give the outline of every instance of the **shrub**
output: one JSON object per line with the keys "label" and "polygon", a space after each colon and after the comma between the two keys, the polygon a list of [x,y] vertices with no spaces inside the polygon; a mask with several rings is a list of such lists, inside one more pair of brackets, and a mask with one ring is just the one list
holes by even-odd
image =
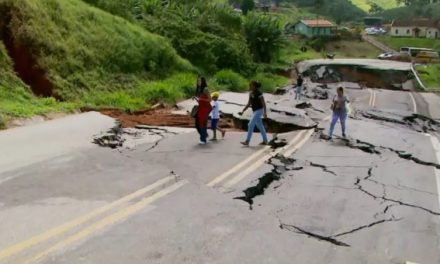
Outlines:
{"label": "shrub", "polygon": [[244,77],[237,73],[232,71],[233,70],[223,70],[217,73],[216,73],[214,77],[214,82],[218,85],[216,85],[218,89],[222,90],[226,90],[236,92],[244,91],[246,90],[248,85],[247,81]]}
{"label": "shrub", "polygon": [[0,129],[5,129],[6,127],[6,119],[4,115],[2,114],[0,114]]}
{"label": "shrub", "polygon": [[257,73],[252,79],[260,82],[262,86],[262,91],[272,93],[270,92],[274,92],[277,87],[281,87],[286,85],[289,83],[289,79],[285,77],[277,75],[265,73]]}

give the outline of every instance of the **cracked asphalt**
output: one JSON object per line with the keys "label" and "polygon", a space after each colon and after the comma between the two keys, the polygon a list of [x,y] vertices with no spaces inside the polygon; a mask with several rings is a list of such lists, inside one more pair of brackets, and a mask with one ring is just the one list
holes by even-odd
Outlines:
{"label": "cracked asphalt", "polygon": [[[115,126],[115,120],[96,113],[86,113],[27,127],[0,132],[0,144],[3,149],[0,160],[0,263],[134,263],[407,263],[440,263],[439,145],[436,120],[428,121],[431,129],[423,130],[426,121],[395,122],[401,115],[410,116],[417,108],[436,119],[440,110],[440,98],[432,94],[417,95],[413,102],[410,93],[397,91],[348,89],[348,94],[356,110],[348,122],[348,139],[337,138],[330,142],[325,139],[329,122],[322,118],[329,114],[329,102],[324,100],[310,100],[312,107],[324,112],[311,118],[320,124],[316,129],[295,131],[277,135],[285,144],[273,144],[274,148],[255,146],[244,148],[239,145],[244,136],[244,132],[230,132],[225,139],[205,146],[197,146],[197,137],[193,129],[142,127],[124,130],[117,137],[123,144],[115,149],[97,146],[93,141]],[[380,118],[363,114],[374,108]],[[260,141],[256,133],[254,143]]]}

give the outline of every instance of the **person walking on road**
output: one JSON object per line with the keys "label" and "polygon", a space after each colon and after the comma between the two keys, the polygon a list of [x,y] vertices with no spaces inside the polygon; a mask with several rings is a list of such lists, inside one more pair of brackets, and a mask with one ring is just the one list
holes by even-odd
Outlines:
{"label": "person walking on road", "polygon": [[218,126],[219,125],[220,117],[220,109],[218,101],[220,94],[219,92],[215,92],[211,95],[213,102],[213,103],[211,115],[211,128],[213,132],[213,138],[210,140],[215,141],[217,140],[217,130],[221,132],[222,138],[224,138],[226,133],[226,131]]}
{"label": "person walking on road", "polygon": [[260,90],[261,84],[255,80],[250,83],[250,89],[249,100],[243,111],[238,114],[242,115],[250,106],[253,111],[253,115],[249,123],[248,128],[247,137],[245,141],[240,143],[245,146],[248,146],[251,140],[255,127],[257,126],[262,136],[263,140],[261,145],[268,145],[268,140],[266,130],[264,126],[262,118],[267,118],[267,113],[266,104],[264,99],[263,94]]}
{"label": "person walking on road", "polygon": [[303,91],[304,80],[301,74],[299,74],[297,80],[296,89],[295,100],[301,100],[302,95]]}
{"label": "person walking on road", "polygon": [[200,144],[203,145],[207,144],[207,139],[208,135],[207,128],[209,116],[212,110],[211,101],[211,96],[209,90],[207,86],[206,79],[202,77],[198,80],[197,84],[196,97],[193,98],[198,101],[198,106],[197,111],[195,115],[195,125],[198,132],[200,136]]}
{"label": "person walking on road", "polygon": [[330,127],[329,137],[330,141],[332,139],[335,126],[338,120],[340,121],[342,130],[342,135],[345,139],[346,135],[346,121],[348,114],[348,105],[349,101],[347,97],[347,96],[344,95],[344,91],[343,87],[339,87],[337,90],[337,95],[335,95],[332,101],[332,103],[331,108],[333,112],[332,119]]}

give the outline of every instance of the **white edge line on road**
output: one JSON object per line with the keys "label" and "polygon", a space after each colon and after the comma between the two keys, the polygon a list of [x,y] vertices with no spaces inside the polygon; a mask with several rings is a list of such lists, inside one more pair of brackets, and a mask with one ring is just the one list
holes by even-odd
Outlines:
{"label": "white edge line on road", "polygon": [[172,185],[134,204],[122,209],[114,214],[110,215],[99,221],[85,228],[79,232],[63,240],[46,250],[38,254],[30,260],[24,263],[34,263],[78,241],[85,239],[91,235],[107,227],[118,223],[126,219],[140,211],[145,208],[150,204],[155,201],[177,190],[189,182],[187,180],[183,180]]}
{"label": "white edge line on road", "polygon": [[417,105],[414,97],[412,93],[413,92],[409,92],[409,94],[413,104],[413,109],[414,113],[417,113]]}
{"label": "white edge line on road", "polygon": [[[435,152],[436,158],[438,163],[440,163],[440,143],[438,139],[434,136],[431,135],[431,141]],[[437,187],[437,194],[439,205],[439,209],[440,207],[440,173],[438,169],[434,168],[435,175],[436,179]]]}
{"label": "white edge line on road", "polygon": [[61,225],[14,245],[10,246],[4,250],[0,251],[0,262],[5,259],[17,254],[33,246],[46,241],[54,237],[61,235],[66,232],[89,221],[94,218],[107,212],[123,204],[141,196],[173,180],[176,180],[175,176],[168,176],[150,185],[124,197],[110,204],[106,205],[91,212],[85,215],[81,216]]}
{"label": "white edge line on road", "polygon": [[[226,187],[226,189],[231,187],[242,180],[252,172],[262,165],[267,160],[285,150],[286,150],[287,152],[290,147],[294,147],[297,143],[298,139],[299,141],[307,131],[308,130],[303,130],[293,139],[283,148],[281,148],[276,151],[266,155],[261,158],[254,163],[236,176],[223,185],[225,189]],[[310,131],[308,131],[308,134],[313,134],[314,130],[315,129],[310,129]],[[303,140],[298,143],[304,142],[304,138]],[[306,134],[306,139],[310,138],[309,137],[308,138]]]}
{"label": "white edge line on road", "polygon": [[372,103],[372,107],[375,107],[376,105],[376,100],[377,94],[376,90],[373,90],[374,98]]}
{"label": "white edge line on road", "polygon": [[373,90],[370,88],[368,89],[370,94],[369,101],[368,105],[371,106],[372,106],[373,97],[374,95],[373,94]]}

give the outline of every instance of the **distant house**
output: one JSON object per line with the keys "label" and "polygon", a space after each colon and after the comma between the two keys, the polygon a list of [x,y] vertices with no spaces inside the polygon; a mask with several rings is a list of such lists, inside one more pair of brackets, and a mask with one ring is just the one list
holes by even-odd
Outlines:
{"label": "distant house", "polygon": [[310,38],[316,37],[329,36],[333,36],[334,34],[334,30],[336,27],[333,23],[327,20],[321,19],[317,19],[315,20],[301,20],[297,22],[294,26],[295,35],[296,34],[303,35]]}
{"label": "distant house", "polygon": [[429,19],[415,19],[410,21],[395,20],[391,26],[390,35],[398,37],[406,37],[429,38],[440,38],[440,21],[437,21]]}

